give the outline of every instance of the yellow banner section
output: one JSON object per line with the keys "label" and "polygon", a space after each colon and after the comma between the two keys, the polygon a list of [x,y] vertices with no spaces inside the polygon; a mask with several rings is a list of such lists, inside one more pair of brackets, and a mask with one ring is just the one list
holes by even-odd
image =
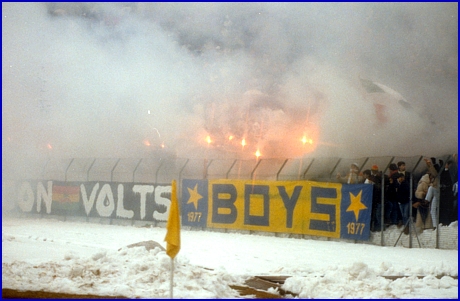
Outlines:
{"label": "yellow banner section", "polygon": [[292,233],[339,238],[340,234],[341,199],[342,199],[341,191],[342,183],[325,183],[305,181],[255,181],[233,180],[208,180],[208,218],[207,223],[208,227],[273,232]]}

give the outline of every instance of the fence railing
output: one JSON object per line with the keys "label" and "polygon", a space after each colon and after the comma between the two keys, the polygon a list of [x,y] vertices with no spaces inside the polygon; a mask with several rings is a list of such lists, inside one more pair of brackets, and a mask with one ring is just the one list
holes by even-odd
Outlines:
{"label": "fence railing", "polygon": [[[336,173],[347,174],[351,163],[357,163],[361,170],[370,169],[372,165],[378,165],[380,170],[386,173],[390,164],[403,160],[406,164],[406,170],[412,173],[416,182],[426,170],[426,166],[423,160],[424,156],[401,157],[388,156],[380,157],[365,157],[353,159],[333,157],[321,158],[287,158],[248,160],[228,159],[160,158],[67,158],[25,159],[19,162],[5,160],[2,172],[4,179],[12,180],[29,179],[42,179],[62,181],[107,181],[130,182],[167,183],[174,179],[179,180],[184,178],[193,179],[242,179],[265,180],[306,180],[330,182],[337,182]],[[438,158],[447,161],[451,156],[445,155]]]}

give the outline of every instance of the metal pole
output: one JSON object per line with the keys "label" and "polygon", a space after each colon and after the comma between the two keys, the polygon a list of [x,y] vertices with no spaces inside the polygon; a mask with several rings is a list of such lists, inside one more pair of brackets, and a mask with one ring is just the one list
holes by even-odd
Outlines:
{"label": "metal pole", "polygon": [[303,179],[305,179],[305,177],[310,168],[315,160],[315,159],[314,157],[303,174]]}
{"label": "metal pole", "polygon": [[409,225],[409,248],[412,248],[412,210],[412,197],[413,183],[412,178],[413,180],[413,175],[411,172],[410,179],[410,188],[409,211],[409,222],[410,220],[408,227]]}
{"label": "metal pole", "polygon": [[65,172],[65,182],[67,182],[67,174],[68,170],[72,164],[74,160],[74,158],[72,158]]}
{"label": "metal pole", "polygon": [[179,172],[179,175],[178,180],[179,178],[178,185],[178,195],[179,205],[180,207],[181,201],[181,200],[179,196],[183,195],[182,194],[182,187],[181,183],[182,173],[189,161],[189,159],[187,159],[185,163]]}
{"label": "metal pole", "polygon": [[286,159],[280,168],[276,175],[276,179],[278,182],[279,175],[282,170],[289,159]]}
{"label": "metal pole", "polygon": [[204,179],[207,179],[209,166],[210,166],[214,159],[211,159],[207,165],[206,166],[205,172]]}
{"label": "metal pole", "polygon": [[332,178],[332,175],[336,169],[342,159],[343,158],[339,158],[339,159],[333,168],[330,174],[330,178]]}
{"label": "metal pole", "polygon": [[174,260],[175,259],[171,258],[171,264],[170,281],[170,299],[173,299],[173,287],[174,271]]}
{"label": "metal pole", "polygon": [[161,168],[164,162],[165,161],[160,158],[160,164],[156,171],[155,176],[155,184],[158,183],[158,175],[159,171]]}
{"label": "metal pole", "polygon": [[258,160],[258,161],[253,170],[251,173],[251,179],[253,179],[254,174],[258,166],[261,162],[263,159],[262,159]]}
{"label": "metal pole", "polygon": [[384,198],[385,194],[384,193],[384,175],[382,172],[381,189],[381,227],[381,246],[385,245],[384,244],[384,240],[383,237],[384,237],[383,233],[384,229],[384,203],[385,205]]}
{"label": "metal pole", "polygon": [[42,172],[42,179],[45,179],[45,171],[48,164],[50,160],[50,159],[49,157],[43,167]]}
{"label": "metal pole", "polygon": [[239,159],[235,159],[231,166],[230,167],[226,174],[226,179],[228,179],[229,174],[233,167],[236,163],[238,160]]}
{"label": "metal pole", "polygon": [[142,157],[137,164],[134,170],[133,171],[133,183],[135,179],[135,173],[140,164],[143,159]]}
{"label": "metal pole", "polygon": [[364,162],[361,166],[358,171],[358,175],[359,173],[368,161],[369,159],[369,157],[367,157]]}
{"label": "metal pole", "polygon": [[115,169],[119,162],[120,162],[121,158],[119,158],[117,162],[115,164],[111,171],[111,182],[113,182],[113,173]]}
{"label": "metal pole", "polygon": [[91,164],[87,171],[87,181],[89,181],[89,173],[94,164],[96,160],[96,157]]}

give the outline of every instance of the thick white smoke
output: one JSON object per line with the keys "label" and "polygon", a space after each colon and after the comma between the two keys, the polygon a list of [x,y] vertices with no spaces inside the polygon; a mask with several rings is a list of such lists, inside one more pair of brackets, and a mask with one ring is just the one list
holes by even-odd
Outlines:
{"label": "thick white smoke", "polygon": [[[2,3],[2,116],[3,136],[2,147],[4,155],[78,157],[144,157],[158,150],[170,152],[180,157],[222,156],[227,157],[243,156],[245,150],[250,156],[258,147],[264,157],[295,157],[309,155],[352,157],[390,155],[441,155],[457,152],[458,84],[458,3],[143,3]],[[414,112],[403,111],[396,103],[388,106],[388,123],[377,122],[374,105],[364,97],[359,77],[367,78],[392,87],[413,104]],[[304,135],[313,140],[312,145],[301,141]],[[246,138],[247,146],[241,147],[241,138]],[[205,142],[208,134],[213,142]]]}

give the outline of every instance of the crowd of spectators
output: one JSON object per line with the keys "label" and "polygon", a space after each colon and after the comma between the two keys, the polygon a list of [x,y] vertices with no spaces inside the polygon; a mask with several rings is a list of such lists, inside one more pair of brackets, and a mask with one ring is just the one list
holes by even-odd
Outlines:
{"label": "crowd of spectators", "polygon": [[[457,158],[455,155],[445,163],[441,160],[437,163],[435,158],[425,158],[426,169],[416,180],[410,171],[406,171],[406,165],[404,161],[392,163],[387,167],[388,173],[384,174],[376,164],[360,173],[358,164],[353,163],[350,168],[350,172],[344,177],[337,173],[337,178],[340,182],[348,184],[364,183],[373,185],[373,192],[371,222],[371,232],[386,230],[390,226],[395,225],[399,228],[403,228],[404,233],[409,234],[411,220],[417,229],[436,229],[439,224],[448,225],[458,219],[458,191]],[[382,194],[384,199],[382,203]]]}

